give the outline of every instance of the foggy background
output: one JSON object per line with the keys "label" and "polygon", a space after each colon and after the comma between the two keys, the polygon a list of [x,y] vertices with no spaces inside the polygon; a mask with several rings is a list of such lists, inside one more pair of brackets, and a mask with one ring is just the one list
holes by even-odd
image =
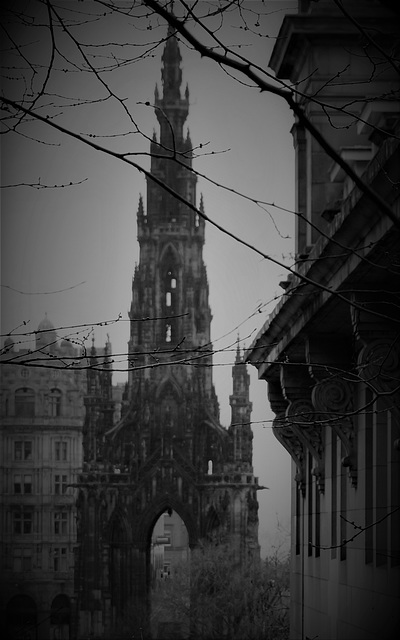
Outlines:
{"label": "foggy background", "polygon": [[[125,164],[28,118],[21,130],[24,136],[3,135],[2,156],[2,277],[1,301],[2,335],[35,330],[46,313],[56,328],[99,323],[123,317],[117,322],[94,328],[96,346],[103,346],[109,333],[113,353],[126,354],[129,331],[127,313],[131,300],[131,283],[135,265],[139,260],[136,221],[139,194],[143,195],[146,208],[146,182],[143,174]],[[201,58],[181,41],[183,79],[182,92],[189,83],[190,109],[186,123],[196,150],[193,165],[197,171],[228,187],[293,211],[294,207],[294,152],[290,130],[294,119],[281,99],[241,84],[210,61]],[[278,283],[286,278],[284,267],[269,262],[206,223],[204,254],[210,288],[210,303],[213,316],[211,334],[215,351],[213,376],[220,405],[222,426],[230,426],[229,395],[232,391],[231,365],[234,361],[238,333],[241,347],[249,347],[283,292]],[[289,549],[290,457],[274,437],[271,429],[273,416],[267,402],[267,383],[257,380],[257,371],[249,366],[253,412],[253,464],[260,483],[270,489],[258,492],[260,528],[259,538],[263,557],[278,548]],[[82,135],[96,135],[96,143],[125,152],[148,154],[150,142],[138,133],[120,135],[133,129],[119,103],[113,100],[71,107],[83,96],[98,100],[105,92],[87,73],[55,74],[50,87],[56,96],[71,96],[69,101],[62,99],[55,120]],[[292,265],[294,248],[294,215],[269,206],[265,212],[254,204],[199,178],[197,186],[197,205],[202,192],[206,215],[276,260]],[[158,125],[152,106],[156,82],[161,92],[161,63],[163,43],[146,57],[109,74],[106,78],[130,110],[141,131],[150,138]],[[295,6],[294,2],[249,2],[268,11],[261,24],[271,37],[265,39],[243,31],[234,21],[224,26],[223,39],[233,45],[240,43],[242,53],[265,67],[284,15]],[[105,25],[85,25],[79,34],[88,42],[117,39],[129,43],[138,56],[136,45],[166,37],[165,24],[149,32],[131,22],[123,27],[109,22]],[[28,47],[45,65],[49,58],[49,41],[34,34]],[[91,342],[90,327],[57,332]],[[124,357],[114,366],[113,383],[126,381]],[[132,158],[149,170],[151,160],[143,154]],[[29,345],[26,337],[16,336],[17,348]],[[49,188],[26,186],[37,182]]]}

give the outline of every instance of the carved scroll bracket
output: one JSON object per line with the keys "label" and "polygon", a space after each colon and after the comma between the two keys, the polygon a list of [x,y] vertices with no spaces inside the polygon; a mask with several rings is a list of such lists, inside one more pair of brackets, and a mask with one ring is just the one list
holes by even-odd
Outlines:
{"label": "carved scroll bracket", "polygon": [[399,425],[400,421],[400,395],[399,390],[400,368],[400,352],[397,340],[391,337],[384,339],[376,339],[366,344],[361,350],[358,357],[357,365],[360,378],[382,398],[382,401],[387,410],[391,411],[395,419],[393,421],[395,425]]}
{"label": "carved scroll bracket", "polygon": [[388,315],[387,321],[373,316],[370,311],[376,309],[381,311],[383,299],[378,292],[371,292],[368,297],[364,294],[362,298],[358,294],[353,295],[358,304],[365,306],[364,310],[352,308],[351,313],[354,336],[360,341],[362,346],[358,356],[357,367],[359,376],[376,395],[380,397],[385,408],[391,412],[394,418],[393,422],[398,433],[400,421],[399,363],[400,359],[400,340],[398,326]]}
{"label": "carved scroll bracket", "polygon": [[357,486],[357,461],[356,434],[350,413],[352,409],[352,398],[353,392],[352,385],[344,379],[339,377],[323,379],[316,384],[312,391],[312,401],[316,411],[322,428],[331,427],[340,439],[344,446],[346,454],[342,461],[343,466],[348,467],[349,477],[353,486]]}
{"label": "carved scroll bracket", "polygon": [[296,465],[296,474],[295,479],[303,495],[305,494],[305,461],[306,459],[304,446],[297,434],[287,422],[285,416],[288,405],[288,401],[284,398],[279,378],[274,378],[268,382],[268,397],[272,410],[276,416],[273,422],[273,432],[276,438],[289,453]]}
{"label": "carved scroll bracket", "polygon": [[288,403],[285,414],[286,418],[286,422],[292,429],[307,450],[309,450],[314,459],[315,465],[313,471],[317,481],[317,485],[320,491],[324,491],[325,478],[324,463],[324,433],[320,426],[316,420],[315,411],[311,399],[311,395],[312,381],[309,374],[307,366],[305,362],[282,365],[280,378],[284,397],[287,399]]}

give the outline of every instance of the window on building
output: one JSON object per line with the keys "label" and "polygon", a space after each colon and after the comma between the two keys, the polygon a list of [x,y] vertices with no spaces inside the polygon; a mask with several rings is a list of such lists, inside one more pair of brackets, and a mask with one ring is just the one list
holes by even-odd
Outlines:
{"label": "window on building", "polygon": [[54,558],[53,556],[54,564],[54,571],[57,572],[67,571],[68,567],[67,566],[67,548],[63,547],[55,547],[54,550]]}
{"label": "window on building", "polygon": [[17,572],[30,571],[32,568],[32,550],[29,548],[17,548],[13,547],[13,571]]}
{"label": "window on building", "polygon": [[14,494],[20,494],[22,493],[27,494],[32,494],[32,475],[28,474],[20,475],[22,474],[14,475]]}
{"label": "window on building", "polygon": [[23,486],[24,494],[31,494],[32,492],[32,475],[28,474],[25,474],[24,477],[24,481]]}
{"label": "window on building", "polygon": [[13,526],[13,530],[14,534],[28,534],[32,533],[33,527],[33,513],[29,511],[14,511]]}
{"label": "window on building", "polygon": [[66,535],[67,533],[67,526],[68,522],[67,519],[68,515],[67,512],[63,511],[64,512],[56,512],[54,515],[54,533],[57,535]]}
{"label": "window on building", "polygon": [[48,397],[48,412],[51,417],[57,417],[61,415],[61,391],[55,388],[53,390],[52,388]]}
{"label": "window on building", "polygon": [[22,492],[22,476],[20,475],[14,475],[14,493],[17,494],[21,494]]}
{"label": "window on building", "polygon": [[19,441],[14,441],[14,460],[32,460],[32,441],[24,440]]}
{"label": "window on building", "polygon": [[168,343],[170,343],[172,338],[172,329],[171,324],[167,323],[166,326],[166,330],[165,341]]}
{"label": "window on building", "polygon": [[68,479],[67,475],[65,475],[55,474],[54,489],[55,494],[57,495],[66,494],[68,486]]}
{"label": "window on building", "polygon": [[33,390],[29,388],[20,388],[15,391],[15,416],[25,418],[34,417],[35,413],[35,395]]}
{"label": "window on building", "polygon": [[55,460],[58,461],[66,461],[67,459],[67,442],[61,441],[56,441],[55,444]]}

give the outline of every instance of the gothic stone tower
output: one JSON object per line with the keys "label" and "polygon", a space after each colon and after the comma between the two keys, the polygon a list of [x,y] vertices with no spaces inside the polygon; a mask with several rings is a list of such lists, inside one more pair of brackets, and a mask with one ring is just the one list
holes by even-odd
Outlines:
{"label": "gothic stone tower", "polygon": [[[239,556],[258,552],[257,480],[252,470],[252,435],[250,424],[249,377],[238,346],[233,370],[232,423],[228,430],[219,424],[219,408],[212,380],[212,346],[210,340],[211,317],[207,276],[202,254],[204,242],[204,220],[184,204],[149,179],[147,185],[147,207],[140,196],[137,216],[140,259],[134,273],[130,314],[129,371],[124,413],[120,421],[105,433],[103,455],[82,475],[80,489],[80,551],[76,577],[80,635],[92,633],[99,637],[110,637],[116,622],[125,619],[131,634],[140,626],[147,630],[150,541],[153,528],[160,515],[168,509],[174,509],[185,522],[191,548],[204,538],[225,538],[235,545]],[[181,57],[176,37],[169,31],[162,58],[163,97],[155,90],[155,113],[160,126],[159,140],[153,135],[151,173],[192,204],[196,204],[196,176],[190,170],[192,162],[192,142],[183,129],[189,110],[189,90],[181,97]]]}

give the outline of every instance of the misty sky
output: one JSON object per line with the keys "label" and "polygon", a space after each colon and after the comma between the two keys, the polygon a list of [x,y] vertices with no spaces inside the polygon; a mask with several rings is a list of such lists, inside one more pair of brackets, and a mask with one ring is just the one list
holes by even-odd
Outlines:
{"label": "misty sky", "polygon": [[[2,291],[2,335],[14,330],[25,321],[27,329],[34,330],[46,313],[56,327],[102,322],[123,316],[120,322],[95,329],[96,345],[101,346],[109,333],[114,353],[126,353],[129,330],[127,319],[134,266],[140,260],[136,233],[136,216],[139,194],[146,195],[145,177],[124,163],[50,129],[46,124],[24,123],[21,129],[23,136],[3,135],[2,158]],[[195,157],[194,168],[219,183],[243,193],[289,209],[294,209],[294,152],[290,130],[294,121],[285,104],[278,98],[242,84],[181,43],[183,88],[189,83],[190,109],[187,123],[194,146],[202,144]],[[213,316],[211,331],[214,348],[218,351],[214,359],[214,380],[220,404],[222,425],[230,425],[229,395],[232,391],[231,367],[238,332],[243,347],[249,346],[283,292],[278,283],[285,278],[285,269],[264,259],[207,224],[204,254],[210,287],[210,303]],[[286,538],[289,530],[290,478],[290,456],[273,437],[266,382],[258,381],[256,371],[250,367],[255,473],[269,490],[259,492],[260,540],[264,554]],[[114,99],[72,107],[84,97],[101,101],[105,90],[85,72],[60,73],[55,71],[48,88],[60,106],[54,113],[54,120],[80,134],[107,147],[136,154],[149,152],[148,140],[139,133],[126,133],[133,129],[122,106]],[[205,210],[209,217],[275,259],[291,265],[294,249],[294,216],[269,206],[265,212],[253,204],[200,178],[197,187],[197,203],[203,193]],[[111,72],[105,77],[131,113],[143,134],[150,137],[158,124],[151,106],[156,82],[161,89],[161,58],[163,45],[159,45],[145,58]],[[282,18],[295,2],[247,2],[253,8],[269,8],[259,30],[271,37],[260,38],[242,30],[233,18],[225,24],[220,37],[232,45],[241,44],[241,53],[266,67]],[[74,30],[85,42],[95,43],[105,39],[127,43],[125,57],[137,56],[141,45],[165,37],[166,25],[146,31],[143,21],[105,19]],[[21,32],[26,44],[25,52],[44,64],[49,60],[49,38],[37,36],[33,29],[31,37]],[[149,157],[135,154],[132,159],[149,169]],[[114,373],[114,383],[127,379],[123,371]],[[40,182],[54,188],[38,189],[26,185]],[[60,6],[83,6],[73,0]],[[91,328],[86,328],[78,337],[88,336]],[[285,532],[277,532],[278,519]],[[4,83],[5,92],[14,90]],[[25,338],[16,338],[25,347]]]}

